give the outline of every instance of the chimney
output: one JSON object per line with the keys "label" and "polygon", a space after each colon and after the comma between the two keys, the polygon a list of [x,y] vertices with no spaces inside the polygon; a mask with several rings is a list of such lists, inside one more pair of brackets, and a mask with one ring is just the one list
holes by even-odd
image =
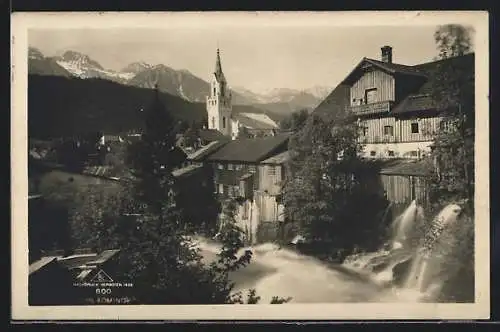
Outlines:
{"label": "chimney", "polygon": [[388,63],[392,63],[392,47],[390,46],[383,46],[381,49],[381,60],[384,62]]}

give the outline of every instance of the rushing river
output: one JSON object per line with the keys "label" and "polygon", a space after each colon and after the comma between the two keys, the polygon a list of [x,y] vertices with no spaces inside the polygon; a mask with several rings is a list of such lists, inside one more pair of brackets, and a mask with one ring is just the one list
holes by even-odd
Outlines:
{"label": "rushing river", "polygon": [[[435,217],[422,238],[418,247],[412,247],[407,241],[423,218],[421,208],[413,202],[405,212],[394,221],[394,233],[389,245],[377,252],[350,257],[342,264],[327,264],[312,257],[302,255],[291,248],[279,248],[276,244],[266,243],[247,248],[253,251],[251,263],[246,267],[232,273],[230,277],[235,284],[235,291],[246,291],[252,288],[256,289],[257,295],[261,297],[261,303],[269,303],[273,296],[292,297],[291,302],[300,303],[371,302],[409,302],[430,301],[445,281],[440,277],[435,277],[436,268],[445,258],[432,254],[432,247],[444,246],[438,242],[447,225],[456,222],[461,210],[457,205],[450,205]],[[196,240],[206,262],[214,261],[220,245],[207,239],[197,238]],[[445,246],[449,246],[446,241]]]}

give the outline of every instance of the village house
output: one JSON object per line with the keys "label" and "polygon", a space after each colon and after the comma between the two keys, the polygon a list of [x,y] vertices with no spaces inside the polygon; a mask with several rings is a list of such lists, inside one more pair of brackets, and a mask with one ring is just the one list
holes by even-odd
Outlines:
{"label": "village house", "polygon": [[278,223],[284,220],[283,211],[284,207],[281,203],[281,191],[285,174],[285,169],[284,165],[288,158],[287,146],[290,134],[285,133],[272,136],[258,138],[233,140],[214,150],[207,153],[202,153],[190,157],[191,163],[209,165],[213,172],[213,180],[216,194],[221,201],[228,199],[235,199],[239,201],[239,205],[236,218],[241,227],[247,234],[247,240],[252,243],[261,242],[277,237]]}
{"label": "village house", "polygon": [[451,61],[454,65],[470,73],[472,80],[474,76],[474,53],[458,57],[415,65],[396,64],[393,60],[392,48],[384,45],[381,49],[381,59],[377,60],[364,57],[359,63],[322,103],[317,108],[313,113],[323,116],[332,116],[331,113],[342,112],[347,109],[356,119],[360,129],[360,142],[363,146],[362,157],[384,162],[380,172],[381,185],[388,199],[394,204],[405,204],[414,199],[426,200],[426,180],[433,172],[432,162],[428,160],[436,134],[446,126],[441,113],[433,99],[433,86],[432,79],[435,72],[445,61]]}

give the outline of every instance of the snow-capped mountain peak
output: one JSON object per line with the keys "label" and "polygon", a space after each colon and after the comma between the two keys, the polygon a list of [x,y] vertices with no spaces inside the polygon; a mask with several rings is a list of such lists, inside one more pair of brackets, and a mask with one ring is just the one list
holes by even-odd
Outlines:
{"label": "snow-capped mountain peak", "polygon": [[59,57],[59,61],[69,63],[73,65],[73,66],[93,68],[103,70],[104,68],[96,61],[92,59],[87,55],[78,52],[72,51],[66,51],[63,55]]}
{"label": "snow-capped mountain peak", "polygon": [[144,70],[146,70],[152,68],[153,66],[143,61],[137,61],[139,62],[135,62],[131,63],[125,67],[120,71],[123,73],[132,73],[136,74]]}

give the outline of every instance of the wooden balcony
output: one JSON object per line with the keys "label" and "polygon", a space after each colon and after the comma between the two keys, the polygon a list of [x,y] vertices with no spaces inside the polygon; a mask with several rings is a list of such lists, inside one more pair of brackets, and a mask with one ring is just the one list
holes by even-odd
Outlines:
{"label": "wooden balcony", "polygon": [[392,109],[394,102],[392,101],[381,101],[383,102],[378,102],[369,104],[365,104],[361,105],[351,106],[351,110],[353,114],[358,115],[376,114],[379,113],[387,113]]}

